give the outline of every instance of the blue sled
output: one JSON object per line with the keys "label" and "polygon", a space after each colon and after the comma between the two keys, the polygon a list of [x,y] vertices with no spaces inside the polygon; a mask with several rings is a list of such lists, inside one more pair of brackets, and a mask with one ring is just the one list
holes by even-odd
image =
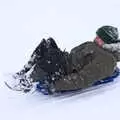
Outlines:
{"label": "blue sled", "polygon": [[[119,68],[116,68],[116,69],[113,74],[113,75],[104,79],[100,80],[99,80],[94,83],[93,84],[91,87],[93,86],[97,86],[102,84],[106,84],[110,82],[113,82],[115,78],[117,78],[119,76],[120,72]],[[36,86],[37,91],[38,91],[44,94],[45,95],[49,95],[50,93],[49,88],[45,83],[40,81]],[[67,91],[63,90],[65,91],[60,91],[57,93],[64,93],[69,92],[76,91],[78,90],[71,90]],[[80,89],[79,88],[79,90],[80,90]]]}

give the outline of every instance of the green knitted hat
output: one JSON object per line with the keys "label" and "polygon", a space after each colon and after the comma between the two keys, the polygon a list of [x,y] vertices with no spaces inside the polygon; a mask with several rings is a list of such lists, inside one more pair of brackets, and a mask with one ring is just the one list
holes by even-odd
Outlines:
{"label": "green knitted hat", "polygon": [[120,42],[118,39],[119,35],[118,30],[116,27],[110,26],[103,26],[99,28],[96,32],[96,33],[105,43],[109,44],[113,43]]}

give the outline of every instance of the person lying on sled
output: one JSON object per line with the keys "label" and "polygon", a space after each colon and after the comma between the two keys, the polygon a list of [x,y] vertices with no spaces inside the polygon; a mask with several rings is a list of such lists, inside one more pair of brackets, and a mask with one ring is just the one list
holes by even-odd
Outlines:
{"label": "person lying on sled", "polygon": [[32,89],[33,83],[38,82],[42,82],[46,84],[48,91],[49,89],[49,94],[52,94],[56,92],[74,90],[82,89],[90,87],[98,80],[100,80],[112,75],[114,71],[116,68],[117,63],[120,59],[120,42],[118,39],[119,35],[118,34],[118,29],[112,26],[101,26],[96,32],[96,36],[94,40],[92,41],[88,41],[72,49],[69,53],[65,51],[61,51],[61,50],[57,45],[53,38],[48,38],[47,40],[43,39],[39,45],[37,47],[31,56],[30,60],[28,62],[21,71],[16,73],[14,76],[19,82],[19,85],[15,88],[23,91],[29,91]]}

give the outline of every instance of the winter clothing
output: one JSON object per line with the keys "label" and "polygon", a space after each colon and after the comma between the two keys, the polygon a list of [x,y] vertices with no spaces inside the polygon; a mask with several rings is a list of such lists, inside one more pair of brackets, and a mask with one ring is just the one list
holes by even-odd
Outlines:
{"label": "winter clothing", "polygon": [[118,29],[112,26],[104,26],[100,28],[99,28],[96,33],[97,35],[96,39],[95,37],[95,42],[101,47],[109,51],[110,53],[111,51],[117,60],[118,61],[120,61],[120,40],[118,39],[119,35],[118,33]]}
{"label": "winter clothing", "polygon": [[74,90],[86,88],[92,86],[92,85],[95,81],[100,80],[107,77],[112,75],[116,66],[116,60],[113,55],[113,54],[99,47],[98,46],[96,43],[92,42],[87,42],[83,44],[76,47],[72,49],[70,53],[69,64],[71,67],[72,68],[70,72],[72,73],[70,74],[69,74],[61,79],[57,81],[55,81],[55,86],[54,86],[56,91]]}
{"label": "winter clothing", "polygon": [[102,26],[104,27],[100,27],[96,32],[96,33],[104,42],[108,44],[115,43],[119,41],[118,38],[119,37],[118,33],[118,29],[112,26]]}
{"label": "winter clothing", "polygon": [[[66,63],[66,58],[68,54],[68,53],[64,51],[62,52],[58,47],[54,40],[52,38],[46,39],[48,40],[43,39],[39,45],[37,47],[33,53],[30,59],[26,65],[24,65],[24,67],[21,71],[16,73],[17,74],[13,76],[20,81],[23,81],[23,77],[24,79],[25,77],[25,83],[32,83],[30,81],[34,82],[45,81],[46,85],[47,83],[49,87],[51,83],[51,82],[55,80],[59,80],[61,77],[66,75],[67,74]],[[28,86],[28,84],[23,84],[23,82],[19,82],[21,83],[20,86],[23,86],[22,89],[25,88],[24,91],[26,91],[26,86]],[[31,85],[29,85],[30,87],[31,89]],[[26,82],[27,80],[29,81],[27,82]]]}
{"label": "winter clothing", "polygon": [[34,67],[32,72],[31,72],[30,76],[33,80],[34,81],[39,81],[40,79],[42,80],[45,75],[48,75],[50,79],[54,79],[53,77],[55,77],[55,79],[59,79],[59,78],[61,75],[65,75],[66,73],[65,60],[63,52],[58,49],[51,48],[47,50],[49,51],[48,52],[44,54],[44,58],[43,56],[42,59],[36,63]]}

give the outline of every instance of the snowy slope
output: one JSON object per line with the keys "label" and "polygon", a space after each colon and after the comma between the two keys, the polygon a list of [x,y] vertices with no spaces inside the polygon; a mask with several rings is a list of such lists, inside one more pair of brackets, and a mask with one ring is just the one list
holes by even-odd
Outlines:
{"label": "snowy slope", "polygon": [[[98,120],[104,119],[102,120],[107,119],[111,120],[115,119],[119,120],[120,106],[119,102],[120,100],[120,93],[119,95],[120,87],[120,77],[115,80],[117,81],[112,84],[109,84],[109,86],[105,86],[102,88],[92,91],[81,94],[76,94],[57,97],[47,96],[45,96],[39,93],[27,94],[23,94],[18,92],[14,92],[10,90],[7,89],[5,85],[1,82],[0,95],[1,100],[0,103],[0,118],[7,120],[13,120],[17,119],[20,120],[24,120],[28,119],[31,120],[38,119],[42,119],[49,120],[47,119],[53,120],[57,119],[59,120],[64,119],[62,120],[71,119],[69,120],[76,119],[81,119],[89,120],[87,119],[93,120],[100,119]],[[4,80],[4,77],[3,79],[0,80]]]}
{"label": "snowy slope", "polygon": [[[37,120],[35,119],[44,120],[97,120],[120,120],[120,84],[120,77],[116,79],[116,81],[108,86],[104,86],[103,88],[82,94],[70,95],[58,97],[45,96],[41,94],[36,92],[32,94],[25,94],[17,92],[10,91],[4,84],[5,79],[6,79],[4,75],[7,73],[11,73],[17,71],[22,68],[22,67],[28,59],[33,50],[43,37],[48,38],[46,37],[50,36],[54,37],[62,50],[66,48],[69,52],[71,48],[87,40],[93,40],[95,36],[95,32],[97,28],[103,25],[112,25],[117,26],[120,30],[120,18],[119,14],[120,8],[120,0],[102,0],[98,1],[94,0],[56,0],[15,0],[1,0],[0,3],[0,57],[1,55],[0,62],[0,120]],[[117,65],[120,67],[120,64]]]}

